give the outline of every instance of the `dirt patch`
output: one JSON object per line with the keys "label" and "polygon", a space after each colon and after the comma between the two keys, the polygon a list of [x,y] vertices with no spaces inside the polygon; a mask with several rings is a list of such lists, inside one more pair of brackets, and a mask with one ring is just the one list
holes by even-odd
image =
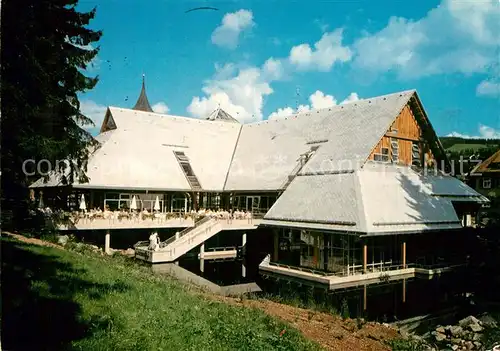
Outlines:
{"label": "dirt patch", "polygon": [[2,232],[2,235],[6,235],[14,238],[22,242],[36,245],[53,247],[62,249],[64,248],[60,245],[59,245],[39,239],[35,238],[31,238],[21,235],[9,232]]}
{"label": "dirt patch", "polygon": [[308,338],[318,343],[324,348],[328,350],[360,350],[380,351],[392,349],[384,342],[399,337],[398,330],[376,323],[365,323],[358,327],[356,320],[344,320],[337,316],[282,304],[267,300],[248,300],[235,298],[215,296],[216,299],[230,304],[239,305],[260,309],[270,315],[281,319],[300,331]]}

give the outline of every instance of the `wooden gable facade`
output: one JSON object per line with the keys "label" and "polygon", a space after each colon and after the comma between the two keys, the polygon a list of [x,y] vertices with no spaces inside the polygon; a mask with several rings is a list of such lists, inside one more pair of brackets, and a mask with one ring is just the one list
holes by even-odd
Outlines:
{"label": "wooden gable facade", "polygon": [[107,131],[117,129],[116,124],[112,116],[109,107],[106,112],[105,117],[101,126],[100,133],[106,132]]}
{"label": "wooden gable facade", "polygon": [[[372,151],[368,159],[374,161],[381,162],[394,163],[399,165],[423,167],[423,166],[432,167],[439,161],[435,158],[436,148],[442,160],[444,156],[444,151],[440,145],[434,132],[429,123],[422,123],[429,120],[422,114],[423,110],[419,104],[416,97],[413,97],[404,107],[379,142]],[[415,115],[420,114],[419,118]]]}

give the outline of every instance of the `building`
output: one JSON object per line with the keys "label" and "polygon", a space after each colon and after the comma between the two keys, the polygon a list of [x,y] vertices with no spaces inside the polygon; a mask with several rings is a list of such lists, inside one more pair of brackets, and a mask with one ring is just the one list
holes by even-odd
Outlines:
{"label": "building", "polygon": [[474,167],[470,174],[471,181],[474,187],[477,191],[490,199],[496,205],[500,199],[500,149],[486,160]]}
{"label": "building", "polygon": [[[137,257],[152,262],[171,262],[195,247],[200,247],[200,258],[204,253],[204,241],[222,231],[263,229],[273,238],[269,256],[261,264],[262,273],[288,276],[332,285],[345,283],[344,278],[364,276],[364,280],[378,278],[381,271],[403,275],[414,274],[418,270],[464,263],[466,254],[453,247],[463,247],[459,233],[468,223],[463,219],[476,211],[486,198],[457,179],[445,174],[450,165],[415,89],[323,109],[298,113],[284,118],[242,125],[220,107],[204,120],[151,112],[143,84],[139,100],[133,109],[113,107],[108,108],[97,139],[100,146],[92,153],[87,168],[88,182],[62,187],[58,175],[35,182],[31,188],[43,193],[45,203],[55,204],[55,198],[64,199],[60,204],[76,209],[83,196],[89,204],[84,207],[115,210],[132,207],[158,215],[159,222],[135,220],[125,222],[134,228],[187,227],[182,232],[160,244],[158,250],[150,250],[145,242],[137,246]],[[124,225],[120,220],[100,218],[100,222],[84,220],[65,227],[73,229],[96,228],[109,230]],[[207,217],[197,223],[187,215],[201,208],[224,211],[219,220]],[[228,213],[247,213],[238,219]]]}

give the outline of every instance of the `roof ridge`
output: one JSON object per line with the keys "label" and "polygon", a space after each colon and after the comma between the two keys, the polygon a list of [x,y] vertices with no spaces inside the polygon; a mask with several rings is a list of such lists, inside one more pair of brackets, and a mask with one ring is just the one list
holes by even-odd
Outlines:
{"label": "roof ridge", "polygon": [[[342,109],[346,106],[357,106],[358,103],[363,103],[370,100],[379,99],[385,98],[389,96],[408,94],[410,96],[416,93],[416,89],[410,89],[408,90],[400,91],[392,93],[376,96],[361,99],[347,103],[334,105],[329,107],[319,108],[309,110],[300,112],[296,112],[289,115],[283,116],[284,117],[277,120],[283,120],[290,117],[297,117],[309,114],[313,113],[311,112],[325,111],[328,109]],[[246,125],[256,125],[270,121],[267,119],[265,120],[249,123]]]}

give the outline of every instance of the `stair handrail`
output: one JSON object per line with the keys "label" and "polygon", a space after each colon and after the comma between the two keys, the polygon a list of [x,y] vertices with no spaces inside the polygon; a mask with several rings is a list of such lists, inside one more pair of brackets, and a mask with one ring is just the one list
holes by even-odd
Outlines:
{"label": "stair handrail", "polygon": [[197,221],[195,220],[194,226],[192,227],[188,227],[181,231],[178,236],[176,235],[173,236],[160,243],[160,248],[163,248],[170,244],[176,240],[179,239],[191,231],[210,220],[211,218],[207,216],[206,216],[204,217],[203,217]]}
{"label": "stair handrail", "polygon": [[288,175],[285,181],[281,184],[280,189],[284,189],[286,187],[287,183],[289,183],[292,176],[294,178],[302,168],[303,166],[302,162],[299,160],[297,164],[294,168]]}
{"label": "stair handrail", "polygon": [[144,246],[148,247],[149,245],[149,241],[139,241],[135,244],[134,245],[134,249],[138,248],[136,247]]}

